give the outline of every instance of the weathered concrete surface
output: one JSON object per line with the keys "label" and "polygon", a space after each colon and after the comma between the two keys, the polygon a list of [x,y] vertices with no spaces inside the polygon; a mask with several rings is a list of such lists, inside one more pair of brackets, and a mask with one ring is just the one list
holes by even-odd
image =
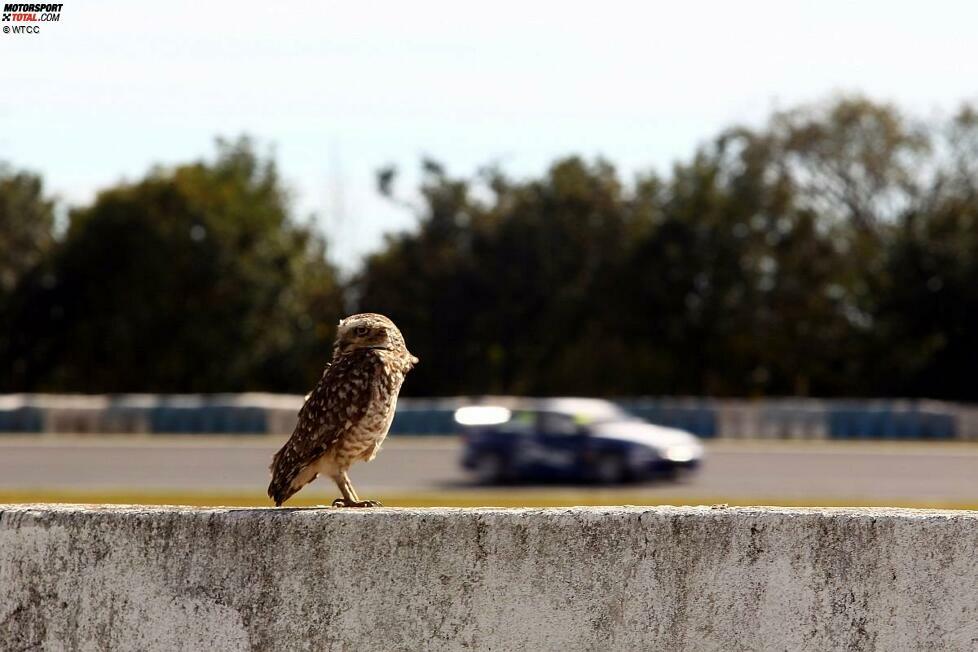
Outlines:
{"label": "weathered concrete surface", "polygon": [[289,510],[55,506],[0,506],[0,649],[89,650],[608,650],[846,650],[978,649],[978,513],[881,509],[681,508],[596,508],[532,510]]}

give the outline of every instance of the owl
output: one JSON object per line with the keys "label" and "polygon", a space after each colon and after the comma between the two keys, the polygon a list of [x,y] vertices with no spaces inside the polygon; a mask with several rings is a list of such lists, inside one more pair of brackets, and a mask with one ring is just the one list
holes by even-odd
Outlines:
{"label": "owl", "polygon": [[298,423],[291,437],[274,456],[270,468],[273,476],[267,492],[278,506],[320,475],[328,476],[336,483],[342,496],[334,501],[333,507],[367,507],[379,505],[376,501],[359,499],[346,472],[357,461],[370,461],[376,456],[392,422],[399,391],[405,376],[419,360],[409,352],[400,331],[391,320],[380,314],[362,313],[340,320],[330,363],[298,414]]}

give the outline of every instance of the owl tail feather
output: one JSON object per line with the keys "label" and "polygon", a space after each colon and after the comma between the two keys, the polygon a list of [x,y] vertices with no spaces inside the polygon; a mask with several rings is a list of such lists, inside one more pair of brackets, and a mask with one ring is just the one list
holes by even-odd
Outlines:
{"label": "owl tail feather", "polygon": [[276,507],[278,507],[293,494],[287,493],[287,488],[290,482],[284,481],[285,474],[280,471],[278,462],[282,451],[278,451],[273,457],[272,463],[269,467],[272,477],[266,493],[275,503]]}
{"label": "owl tail feather", "polygon": [[274,501],[276,506],[280,506],[300,489],[304,484],[297,483],[293,482],[294,476],[277,470],[273,466],[273,477],[268,487],[267,494]]}
{"label": "owl tail feather", "polygon": [[268,496],[275,502],[276,507],[280,506],[297,491],[292,489],[286,484],[281,482],[280,478],[276,477],[270,482],[267,492]]}
{"label": "owl tail feather", "polygon": [[298,468],[284,468],[278,463],[280,455],[276,454],[270,467],[272,478],[267,491],[268,496],[279,506],[318,476],[314,467],[307,466]]}

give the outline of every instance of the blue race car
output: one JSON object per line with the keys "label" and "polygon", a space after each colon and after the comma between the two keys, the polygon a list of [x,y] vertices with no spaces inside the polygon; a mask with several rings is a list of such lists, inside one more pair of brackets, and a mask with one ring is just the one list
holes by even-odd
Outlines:
{"label": "blue race car", "polygon": [[464,445],[462,465],[484,484],[511,481],[562,481],[610,484],[659,478],[673,478],[697,468],[703,457],[703,446],[695,436],[683,430],[652,425],[626,412],[611,402],[597,399],[556,398],[503,400],[497,404],[465,406],[455,411],[455,419],[461,428]]}

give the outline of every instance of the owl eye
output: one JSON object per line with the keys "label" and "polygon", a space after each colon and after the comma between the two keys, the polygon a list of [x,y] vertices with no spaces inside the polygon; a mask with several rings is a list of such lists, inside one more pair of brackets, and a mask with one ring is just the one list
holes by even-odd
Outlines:
{"label": "owl eye", "polygon": [[363,336],[367,335],[369,329],[365,326],[357,326],[354,330],[354,334],[359,337],[363,337]]}

